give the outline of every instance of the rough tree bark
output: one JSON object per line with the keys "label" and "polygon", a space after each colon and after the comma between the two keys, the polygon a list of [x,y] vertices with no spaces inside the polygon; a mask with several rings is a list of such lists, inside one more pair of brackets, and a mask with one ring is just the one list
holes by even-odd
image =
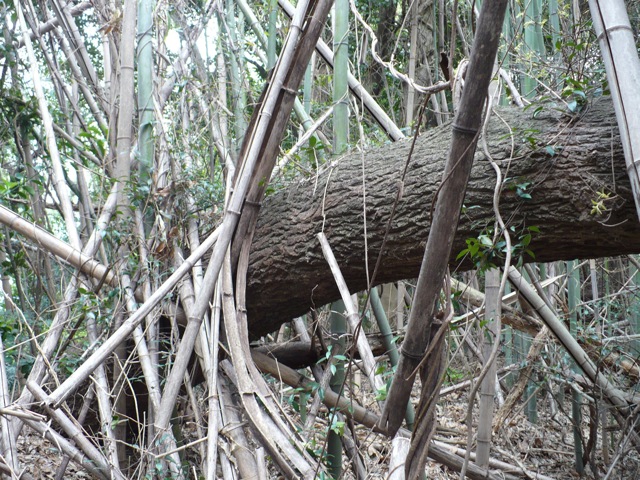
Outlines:
{"label": "rough tree bark", "polygon": [[[606,98],[591,102],[581,116],[570,116],[548,105],[535,116],[533,110],[501,109],[493,116],[488,131],[491,154],[508,171],[504,177],[511,178],[502,195],[502,215],[515,230],[512,234],[516,241],[525,227],[536,226],[542,231],[534,237],[530,246],[539,262],[565,259],[610,256],[640,252],[640,226],[637,221],[611,101]],[[262,209],[252,249],[247,298],[251,332],[256,335],[271,331],[295,316],[339,298],[339,294],[314,234],[324,229],[352,292],[366,289],[361,163],[365,161],[369,271],[374,269],[410,143],[403,141],[369,151],[366,155],[355,154],[331,164],[316,178],[307,179],[267,198]],[[389,232],[375,284],[415,277],[418,273],[429,228],[429,213],[434,193],[440,181],[450,139],[450,125],[428,131],[418,140],[401,200]],[[491,202],[494,174],[487,161],[478,152],[467,193],[451,260],[453,268],[469,268],[472,264],[456,262],[455,257],[465,246],[465,239],[479,236],[484,228],[493,225]],[[600,198],[598,192],[610,195],[603,203],[608,210],[604,215],[592,215],[593,202]],[[533,197],[527,200],[518,196],[515,185],[530,182],[526,191]],[[516,150],[511,158],[511,131]]]}

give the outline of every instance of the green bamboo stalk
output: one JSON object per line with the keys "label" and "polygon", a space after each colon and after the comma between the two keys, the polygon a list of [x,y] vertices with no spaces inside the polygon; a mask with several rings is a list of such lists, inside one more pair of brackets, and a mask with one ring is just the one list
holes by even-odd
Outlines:
{"label": "green bamboo stalk", "polygon": [[[348,0],[337,0],[333,10],[334,17],[333,47],[334,57],[333,98],[335,105],[333,117],[334,153],[339,154],[347,149],[348,137],[348,85],[347,81],[348,67],[348,39],[349,5]],[[327,464],[329,474],[335,479],[340,478],[342,471],[342,439],[334,429],[330,429],[327,445]],[[346,318],[343,314],[345,307],[344,302],[340,301],[334,304],[332,309],[331,326],[334,337],[334,348],[338,348],[341,354],[344,350],[344,335],[347,330]],[[333,391],[340,392],[344,380],[344,368],[337,362],[337,368],[330,384]]]}
{"label": "green bamboo stalk", "polygon": [[[342,300],[332,303],[330,319],[332,336],[331,342],[334,355],[341,355],[345,353],[346,345],[347,321],[344,314],[345,310],[345,306]],[[327,470],[333,479],[340,479],[342,472],[342,439],[340,434],[330,427],[327,443]],[[333,391],[339,394],[342,390],[342,386],[345,380],[345,375],[344,362],[340,361],[334,362],[335,370],[330,382],[330,386]],[[330,421],[335,421],[338,415],[330,415]]]}
{"label": "green bamboo stalk", "polygon": [[[567,262],[568,280],[568,300],[570,333],[575,338],[577,334],[578,316],[577,307],[580,302],[580,273],[576,260]],[[584,471],[582,441],[582,432],[581,428],[582,418],[580,406],[581,400],[581,395],[572,389],[572,413],[574,444],[575,462],[575,469],[581,475]],[[580,371],[572,360],[572,368],[576,371]]]}
{"label": "green bamboo stalk", "polygon": [[308,116],[311,111],[311,103],[313,80],[313,66],[315,62],[315,52],[311,58],[306,70],[303,82],[303,104],[304,110]]}
{"label": "green bamboo stalk", "polygon": [[560,38],[560,28],[559,9],[558,0],[548,0],[549,22],[551,33],[551,37],[554,51],[557,43]]}
{"label": "green bamboo stalk", "polygon": [[[537,401],[537,387],[536,383],[533,379],[529,379],[525,390],[526,402],[526,411],[527,417],[530,423],[535,424],[538,422]],[[528,352],[530,350],[532,343],[532,337],[527,334],[523,334],[523,343],[524,351]]]}
{"label": "green bamboo stalk", "polygon": [[270,71],[275,66],[276,58],[277,29],[277,0],[269,0],[269,17],[267,43],[267,71]]}
{"label": "green bamboo stalk", "polygon": [[[399,360],[399,355],[398,350],[393,338],[393,334],[386,314],[383,307],[377,288],[372,288],[370,296],[371,307],[375,317],[382,337],[382,341],[388,356],[391,366],[395,367]],[[407,410],[405,416],[408,430],[413,430],[413,426],[415,421],[415,412],[412,404],[409,402],[407,405]]]}
{"label": "green bamboo stalk", "polygon": [[333,122],[333,133],[334,153],[339,154],[347,150],[349,133],[348,78],[349,69],[348,58],[349,12],[349,4],[348,0],[336,0],[334,10],[334,30],[333,41],[334,63],[333,90],[334,111]]}
{"label": "green bamboo stalk", "polygon": [[[516,361],[514,358],[514,337],[513,330],[509,325],[504,325],[503,327],[501,336],[502,350],[505,356],[505,366],[512,365]],[[503,379],[508,387],[512,387],[515,378],[514,373],[511,372]],[[511,291],[511,286],[509,282],[507,282],[504,291],[504,295],[508,295]]]}
{"label": "green bamboo stalk", "polygon": [[[526,70],[532,71],[532,63],[538,56],[540,52],[539,49],[538,34],[536,18],[536,14],[539,0],[527,0],[524,12],[523,25],[524,52],[529,61]],[[525,73],[522,77],[523,93],[524,98],[531,99],[535,98],[537,85],[535,78],[530,73]]]}
{"label": "green bamboo stalk", "polygon": [[542,0],[531,0],[531,4],[533,5],[533,15],[535,30],[535,42],[536,52],[539,60],[543,60],[546,56],[546,51],[545,47],[543,34],[542,29],[542,11],[543,9]]}

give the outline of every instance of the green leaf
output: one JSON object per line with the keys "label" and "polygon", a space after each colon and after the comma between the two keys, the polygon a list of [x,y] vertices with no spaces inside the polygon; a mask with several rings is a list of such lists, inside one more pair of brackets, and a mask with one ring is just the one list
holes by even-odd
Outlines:
{"label": "green leaf", "polygon": [[480,235],[478,238],[478,239],[483,246],[491,247],[493,246],[493,242],[491,238],[487,235]]}

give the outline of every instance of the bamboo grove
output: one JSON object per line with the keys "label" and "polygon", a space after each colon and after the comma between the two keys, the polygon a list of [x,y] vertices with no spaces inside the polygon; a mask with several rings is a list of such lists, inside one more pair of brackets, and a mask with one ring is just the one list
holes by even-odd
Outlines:
{"label": "bamboo grove", "polygon": [[638,2],[546,0],[459,1],[265,0],[132,1],[0,1],[3,22],[0,43],[0,245],[0,474],[4,478],[44,478],[44,463],[55,478],[147,479],[389,478],[552,478],[573,473],[591,478],[633,478],[640,469],[640,267],[639,116]]}

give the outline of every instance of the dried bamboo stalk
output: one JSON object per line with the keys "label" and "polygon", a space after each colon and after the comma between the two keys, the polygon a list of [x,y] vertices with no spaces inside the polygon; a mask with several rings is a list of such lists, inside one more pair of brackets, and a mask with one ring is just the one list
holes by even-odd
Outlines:
{"label": "dried bamboo stalk", "polygon": [[31,240],[39,247],[63,260],[82,272],[102,282],[112,286],[117,286],[117,280],[110,268],[100,263],[91,256],[84,253],[56,237],[34,223],[27,220],[0,204],[0,222],[9,228]]}
{"label": "dried bamboo stalk", "polygon": [[379,392],[385,388],[385,383],[381,376],[376,373],[376,366],[375,359],[361,327],[359,318],[358,311],[352,299],[341,271],[324,233],[321,232],[316,235],[320,242],[324,256],[328,263],[340,292],[343,301],[347,310],[347,320],[355,337],[358,351],[363,362],[363,369],[374,392]]}
{"label": "dried bamboo stalk", "polygon": [[[1,438],[1,446],[2,458],[11,470],[11,479],[15,478],[20,469],[16,443],[13,437],[12,438],[9,420],[5,415],[0,416]],[[10,395],[4,354],[5,350],[1,335],[0,336],[0,409],[5,409],[10,403]]]}
{"label": "dried bamboo stalk", "polygon": [[[98,411],[101,430],[105,440],[105,445],[109,461],[118,470],[120,470],[119,464],[118,453],[114,429],[112,428],[113,418],[112,404],[105,365],[100,365],[96,370],[94,377],[95,381],[94,389],[98,402]],[[95,318],[88,316],[86,323],[87,334],[90,342],[94,345],[98,340],[98,333]]]}
{"label": "dried bamboo stalk", "polygon": [[[81,427],[84,423],[93,401],[95,397],[95,390],[92,384],[87,391],[86,395],[84,396],[82,406],[78,415],[77,420],[78,423]],[[56,472],[55,479],[53,480],[63,480],[70,458],[68,455],[64,454],[61,462]]]}
{"label": "dried bamboo stalk", "polygon": [[404,466],[410,445],[410,439],[397,434],[392,440],[388,474],[388,480],[405,480]]}
{"label": "dried bamboo stalk", "polygon": [[[231,277],[230,257],[228,253],[223,270],[222,304],[225,320],[224,324],[232,360],[235,368],[241,399],[249,420],[258,434],[261,442],[270,453],[273,460],[286,475],[293,476],[300,475],[304,478],[312,479],[316,477],[309,458],[299,453],[292,445],[298,444],[292,432],[285,431],[281,422],[277,423],[279,416],[266,414],[257,400],[264,406],[268,408],[272,401],[271,394],[259,391],[260,384],[263,383],[262,377],[252,375],[252,370],[258,371],[253,364],[248,348],[248,336],[242,334],[239,324],[246,324],[246,318],[239,318],[233,298],[233,289]],[[243,271],[239,265],[238,271]]]}
{"label": "dried bamboo stalk", "polygon": [[[226,437],[230,439],[231,446],[230,453],[232,453],[241,478],[251,478],[258,468],[256,459],[253,453],[243,427],[244,423],[240,415],[239,411],[234,404],[232,398],[229,384],[224,376],[220,376],[218,387],[219,409],[217,412],[221,417],[219,422]],[[233,370],[233,368],[226,359],[221,366],[228,372]]]}
{"label": "dried bamboo stalk", "polygon": [[[40,24],[35,32],[29,32],[29,36],[32,41],[51,31],[56,28],[59,24],[59,18],[54,18],[44,23]],[[73,16],[78,16],[88,9],[92,8],[92,3],[88,1],[85,1],[73,6],[69,9],[69,13]],[[19,39],[16,48],[22,48],[23,44],[23,40]]]}
{"label": "dried bamboo stalk", "polygon": [[38,69],[38,63],[30,40],[29,33],[23,14],[22,7],[19,1],[13,0],[18,17],[18,22],[22,31],[23,39],[31,68],[31,74],[42,120],[45,131],[47,149],[51,158],[53,183],[57,194],[71,245],[78,250],[82,249],[80,238],[78,234],[68,189],[65,179],[53,128],[53,120],[49,111]]}

